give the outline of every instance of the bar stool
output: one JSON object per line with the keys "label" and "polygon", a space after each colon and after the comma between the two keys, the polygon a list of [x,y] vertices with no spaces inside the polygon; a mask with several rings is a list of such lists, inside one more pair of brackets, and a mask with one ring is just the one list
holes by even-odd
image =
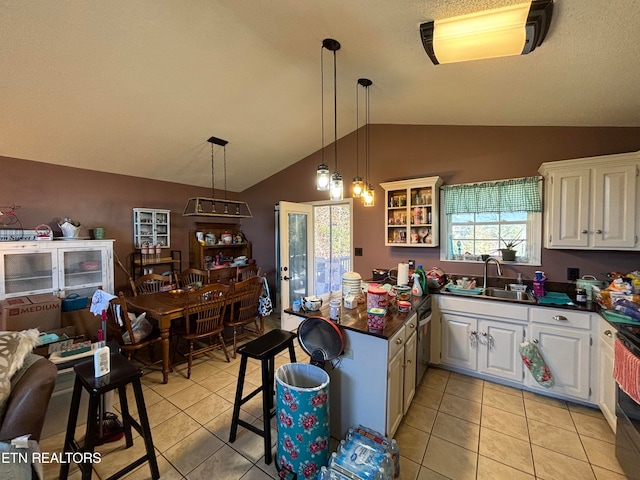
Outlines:
{"label": "bar stool", "polygon": [[[275,356],[279,353],[288,348],[291,362],[296,362],[293,340],[296,338],[296,334],[285,330],[275,329],[239,347],[237,351],[241,356],[241,361],[229,440],[230,444],[235,442],[238,424],[263,437],[265,453],[265,463],[270,464],[272,460],[271,437],[270,419],[275,415],[274,400],[274,394]],[[263,430],[239,418],[240,407],[260,392],[262,392],[263,415]],[[262,385],[244,397],[242,396],[248,357],[261,361]]]}
{"label": "bar stool", "polygon": [[[155,480],[160,477],[140,380],[143,372],[118,353],[111,353],[111,370],[109,374],[96,378],[94,374],[94,367],[93,360],[77,364],[74,368],[76,376],[72,398],[63,452],[74,454],[78,452],[82,454],[78,466],[82,472],[82,480],[91,479],[93,454],[96,442],[97,422],[100,399],[104,393],[116,389],[119,395],[125,438],[126,449],[133,445],[131,429],[132,425],[138,431],[145,443],[146,454],[126,466],[107,479],[114,480],[125,475],[143,463],[148,461],[151,472],[151,478]],[[83,388],[89,393],[89,401],[84,446],[80,447],[74,438],[81,396]],[[140,424],[130,415],[126,393],[126,387],[129,383],[133,386]],[[60,480],[66,480],[69,472],[69,463],[62,461],[60,469]],[[74,460],[79,455],[73,455]]]}

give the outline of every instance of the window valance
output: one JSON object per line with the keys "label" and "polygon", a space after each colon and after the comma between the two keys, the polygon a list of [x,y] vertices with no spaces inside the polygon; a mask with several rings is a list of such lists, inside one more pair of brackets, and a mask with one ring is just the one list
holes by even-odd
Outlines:
{"label": "window valance", "polygon": [[445,214],[469,213],[510,212],[542,212],[542,204],[540,191],[541,177],[526,177],[490,182],[467,184],[443,185],[444,192]]}

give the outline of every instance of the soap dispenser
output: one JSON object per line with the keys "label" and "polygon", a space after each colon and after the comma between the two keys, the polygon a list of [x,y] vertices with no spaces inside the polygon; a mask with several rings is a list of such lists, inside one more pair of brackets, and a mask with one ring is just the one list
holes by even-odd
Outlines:
{"label": "soap dispenser", "polygon": [[414,296],[418,297],[423,295],[423,291],[420,282],[420,276],[417,272],[412,275],[413,280],[413,284],[411,292],[413,297]]}

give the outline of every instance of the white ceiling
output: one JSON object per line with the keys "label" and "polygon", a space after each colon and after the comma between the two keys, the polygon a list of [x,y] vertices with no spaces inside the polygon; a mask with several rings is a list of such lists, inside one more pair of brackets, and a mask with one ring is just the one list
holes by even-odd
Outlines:
{"label": "white ceiling", "polygon": [[[371,78],[371,123],[389,124],[585,126],[640,126],[640,2],[633,0],[556,0],[551,27],[544,44],[530,55],[434,66],[421,46],[418,27],[421,22],[517,3],[523,0],[130,0],[100,1],[0,0],[0,155],[202,186],[211,188],[210,145],[205,139],[213,135],[227,140],[227,183],[229,191],[242,191],[321,148],[320,52],[323,38],[336,38],[343,46],[337,53],[339,138],[356,129],[356,79]],[[332,54],[325,50],[325,93],[330,100],[325,109],[325,145],[333,140],[332,79]],[[216,154],[216,189],[222,188],[222,155]]]}

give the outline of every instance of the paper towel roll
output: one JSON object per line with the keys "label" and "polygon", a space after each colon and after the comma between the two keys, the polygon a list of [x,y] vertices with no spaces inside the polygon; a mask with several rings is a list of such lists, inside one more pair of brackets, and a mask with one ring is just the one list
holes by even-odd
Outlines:
{"label": "paper towel roll", "polygon": [[409,266],[408,263],[398,263],[397,285],[408,285],[409,281],[409,277],[408,274],[409,270]]}

